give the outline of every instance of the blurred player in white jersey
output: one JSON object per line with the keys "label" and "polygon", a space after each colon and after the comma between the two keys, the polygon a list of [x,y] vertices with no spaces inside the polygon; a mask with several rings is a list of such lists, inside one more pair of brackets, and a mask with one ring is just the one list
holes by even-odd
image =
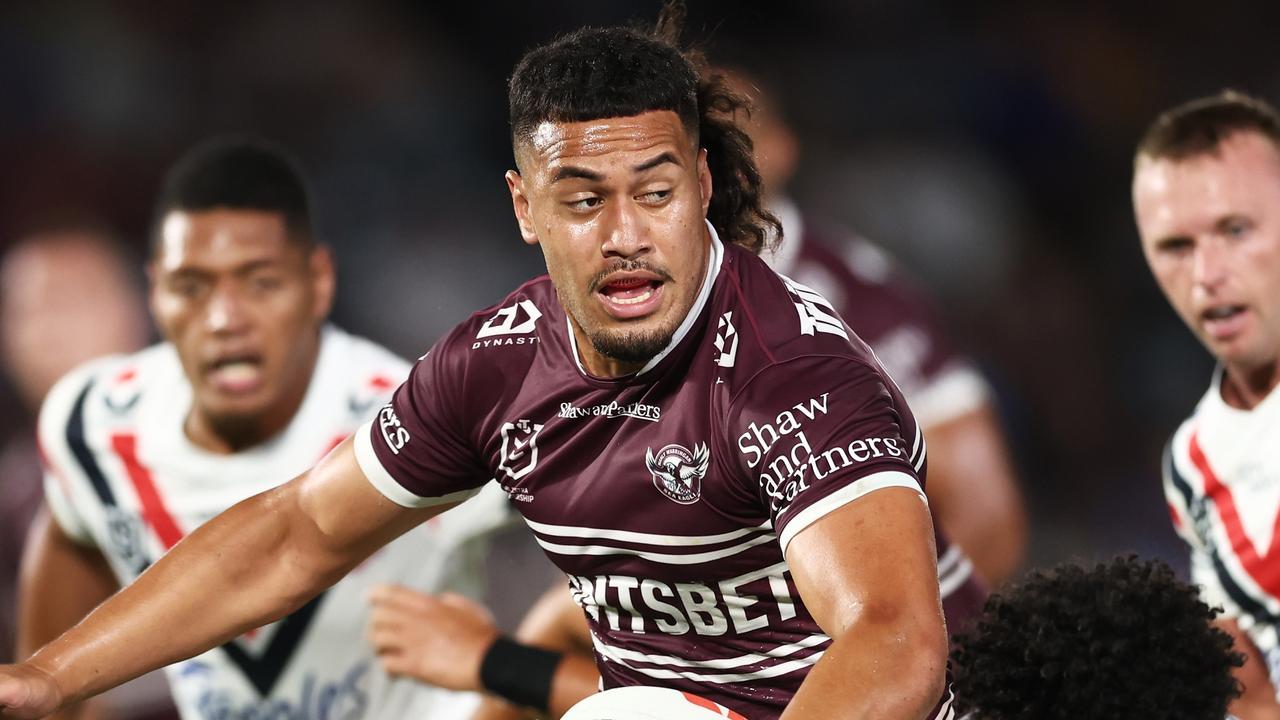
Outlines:
{"label": "blurred player in white jersey", "polygon": [[1175,527],[1191,548],[1192,577],[1208,603],[1226,609],[1218,623],[1234,636],[1249,660],[1236,672],[1245,693],[1231,708],[1241,719],[1280,718],[1276,695],[1280,682],[1280,437],[1280,285],[1280,113],[1263,101],[1233,91],[1179,105],[1158,118],[1137,146],[1132,196],[1144,253],[1156,280],[1174,309],[1219,362],[1206,393],[1172,438],[1164,459],[1165,491]]}
{"label": "blurred player in white jersey", "polygon": [[[407,374],[408,364],[387,350],[325,323],[334,294],[334,269],[329,251],[314,239],[310,206],[302,175],[281,150],[258,141],[224,138],[197,147],[170,171],[157,204],[150,271],[152,311],[166,342],[131,355],[111,355],[89,363],[60,379],[44,403],[37,433],[47,468],[45,493],[54,521],[36,526],[22,590],[24,657],[64,631],[117,589],[131,582],[188,533],[230,506],[308,468],[370,418]],[[477,592],[473,539],[504,517],[505,498],[499,492],[448,518],[417,529],[366,561],[347,578],[284,619],[230,638],[220,647],[166,669],[183,718],[345,718],[458,717],[475,699],[385,676],[361,641],[365,617],[364,593],[371,584],[392,579],[423,589]],[[236,596],[213,598],[213,602],[237,603]]]}

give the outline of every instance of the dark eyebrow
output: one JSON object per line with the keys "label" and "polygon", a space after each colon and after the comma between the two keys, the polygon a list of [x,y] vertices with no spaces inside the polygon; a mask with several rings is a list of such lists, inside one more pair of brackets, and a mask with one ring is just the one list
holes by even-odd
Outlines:
{"label": "dark eyebrow", "polygon": [[1240,223],[1248,225],[1253,224],[1250,217],[1237,213],[1223,216],[1216,221],[1214,229],[1220,232],[1227,230],[1233,225]]}
{"label": "dark eyebrow", "polygon": [[659,155],[649,160],[634,167],[633,170],[637,172],[643,172],[665,163],[680,164],[678,159],[670,152],[664,152]]}
{"label": "dark eyebrow", "polygon": [[572,178],[583,179],[597,182],[603,180],[603,175],[587,169],[568,165],[557,168],[552,174],[551,181],[553,183]]}
{"label": "dark eyebrow", "polygon": [[1153,243],[1156,248],[1160,250],[1170,250],[1190,244],[1193,242],[1191,237],[1184,235],[1172,235],[1159,238]]}
{"label": "dark eyebrow", "polygon": [[[566,179],[584,179],[589,181],[598,182],[604,179],[604,175],[588,169],[569,165],[557,167],[553,172],[551,178],[551,184]],[[679,165],[679,161],[672,152],[663,152],[653,158],[633,167],[633,171],[637,173],[646,171],[663,164],[668,163]]]}

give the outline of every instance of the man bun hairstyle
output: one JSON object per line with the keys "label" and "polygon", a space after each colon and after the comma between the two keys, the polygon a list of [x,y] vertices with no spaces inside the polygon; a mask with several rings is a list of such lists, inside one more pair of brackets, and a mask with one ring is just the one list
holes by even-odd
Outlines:
{"label": "man bun hairstyle", "polygon": [[543,121],[560,123],[633,116],[652,111],[675,111],[693,140],[706,150],[713,187],[707,218],[724,240],[758,253],[771,238],[781,238],[781,225],[762,205],[762,181],[753,160],[751,139],[734,123],[734,113],[748,108],[748,101],[731,90],[721,73],[711,72],[701,52],[681,49],[679,42],[685,15],[684,3],[670,2],[664,6],[652,31],[631,27],[581,28],[527,52],[517,65],[509,82],[509,116],[513,147],[525,141]]}
{"label": "man bun hairstyle", "polygon": [[1217,94],[1192,100],[1162,113],[1144,134],[1137,147],[1135,161],[1142,159],[1181,161],[1201,155],[1215,153],[1222,142],[1231,135],[1241,132],[1256,132],[1269,139],[1280,151],[1280,112],[1266,101],[1235,90],[1225,90]]}
{"label": "man bun hairstyle", "polygon": [[290,239],[306,247],[313,243],[312,207],[306,182],[296,160],[280,146],[259,138],[243,136],[223,136],[204,141],[188,151],[173,165],[164,178],[153,216],[153,245],[158,241],[164,219],[171,211],[198,212],[221,208],[278,213],[283,216]]}
{"label": "man bun hairstyle", "polygon": [[1232,650],[1232,637],[1209,624],[1218,613],[1199,599],[1197,589],[1178,580],[1167,564],[1127,556],[1087,570],[1077,565],[1063,564],[1047,572],[1037,571],[1020,583],[988,598],[974,633],[958,636],[951,656],[958,709],[982,720],[1132,720],[1136,718],[1160,718],[1164,720],[1218,720],[1225,717],[1230,700],[1240,694],[1231,669],[1243,665],[1244,657]]}

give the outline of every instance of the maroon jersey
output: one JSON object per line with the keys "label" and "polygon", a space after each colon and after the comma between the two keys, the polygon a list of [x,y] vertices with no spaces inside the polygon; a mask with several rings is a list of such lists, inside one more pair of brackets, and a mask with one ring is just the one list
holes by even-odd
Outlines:
{"label": "maroon jersey", "polygon": [[702,291],[668,347],[632,377],[598,379],[582,370],[567,319],[549,278],[528,282],[500,304],[462,323],[421,359],[378,420],[357,435],[356,456],[375,487],[406,507],[461,500],[492,477],[501,483],[554,563],[568,575],[573,595],[587,613],[604,686],[661,685],[694,692],[757,720],[778,717],[829,643],[800,599],[783,554],[796,533],[843,505],[884,487],[905,487],[921,493],[926,459],[921,432],[895,384],[820,295],[773,272],[756,255],[715,240]]}
{"label": "maroon jersey", "polygon": [[[857,236],[836,236],[803,219],[792,202],[783,200],[772,208],[783,224],[786,241],[766,259],[775,270],[821,293],[863,341],[868,343],[909,402],[915,416],[925,430],[981,407],[988,397],[988,385],[977,369],[950,344],[927,297],[909,282],[890,257],[873,244]],[[967,556],[941,533],[937,534],[940,589],[949,632],[967,631],[979,615],[989,591]]]}

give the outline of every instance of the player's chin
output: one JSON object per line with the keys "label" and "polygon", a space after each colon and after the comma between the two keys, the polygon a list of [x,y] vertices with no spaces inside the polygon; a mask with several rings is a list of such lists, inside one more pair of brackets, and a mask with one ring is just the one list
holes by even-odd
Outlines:
{"label": "player's chin", "polygon": [[674,329],[659,323],[635,323],[628,325],[602,329],[591,335],[591,342],[596,351],[615,360],[626,362],[645,362],[660,353],[669,344],[674,333]]}
{"label": "player's chin", "polygon": [[230,424],[252,423],[269,411],[274,398],[265,388],[250,392],[229,393],[217,388],[206,388],[200,395],[200,402],[205,413],[211,417],[219,419],[219,424],[225,423]]}

